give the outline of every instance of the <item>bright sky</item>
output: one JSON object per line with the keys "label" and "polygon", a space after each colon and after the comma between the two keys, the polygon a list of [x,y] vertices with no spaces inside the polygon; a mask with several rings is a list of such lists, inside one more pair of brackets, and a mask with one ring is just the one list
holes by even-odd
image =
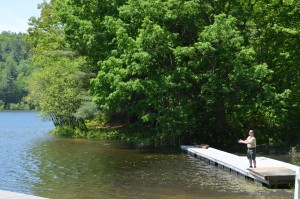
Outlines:
{"label": "bright sky", "polygon": [[26,33],[28,28],[28,19],[33,16],[38,17],[40,16],[40,11],[37,7],[37,5],[43,2],[45,0],[0,0],[0,33],[3,31],[8,31],[17,33],[22,32],[22,33]]}

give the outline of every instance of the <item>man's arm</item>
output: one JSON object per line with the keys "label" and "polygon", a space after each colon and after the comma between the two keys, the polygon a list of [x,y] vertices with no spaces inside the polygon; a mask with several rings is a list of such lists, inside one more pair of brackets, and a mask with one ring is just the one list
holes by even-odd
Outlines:
{"label": "man's arm", "polygon": [[237,142],[245,144],[252,144],[253,143],[253,139],[241,140],[241,139]]}

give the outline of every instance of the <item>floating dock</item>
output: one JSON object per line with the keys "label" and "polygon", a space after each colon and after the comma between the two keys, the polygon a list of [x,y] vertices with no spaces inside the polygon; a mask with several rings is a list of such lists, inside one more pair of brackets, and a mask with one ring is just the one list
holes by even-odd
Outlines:
{"label": "floating dock", "polygon": [[263,157],[256,157],[257,168],[249,168],[249,162],[246,156],[240,156],[229,153],[209,147],[204,147],[190,146],[182,145],[181,149],[191,155],[210,164],[212,164],[221,168],[227,170],[231,173],[233,173],[244,176],[245,178],[252,179],[257,182],[261,183],[261,184],[270,188],[274,188],[282,186],[289,186],[295,183],[295,176],[300,167],[287,163],[269,158]]}
{"label": "floating dock", "polygon": [[47,199],[43,197],[34,196],[26,194],[12,192],[8,191],[0,190],[0,199]]}

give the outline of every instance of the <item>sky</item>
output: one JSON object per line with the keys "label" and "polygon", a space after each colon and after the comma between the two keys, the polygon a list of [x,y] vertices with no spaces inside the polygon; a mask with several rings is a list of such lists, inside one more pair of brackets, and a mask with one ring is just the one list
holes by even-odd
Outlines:
{"label": "sky", "polygon": [[0,33],[3,31],[8,31],[16,33],[26,33],[28,28],[28,19],[33,16],[38,17],[40,16],[40,11],[37,7],[37,5],[43,2],[43,0],[0,0]]}

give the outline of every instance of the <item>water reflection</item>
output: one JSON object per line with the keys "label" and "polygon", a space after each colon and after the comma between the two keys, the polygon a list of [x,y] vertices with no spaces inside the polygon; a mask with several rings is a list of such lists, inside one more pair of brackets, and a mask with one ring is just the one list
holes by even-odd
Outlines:
{"label": "water reflection", "polygon": [[294,198],[291,190],[270,190],[213,166],[180,152],[166,152],[149,150],[135,149],[113,142],[106,142],[94,140],[76,139],[62,139],[51,136],[46,133],[53,128],[53,123],[43,122],[37,117],[38,113],[34,112],[0,112],[0,159],[1,163],[0,172],[0,189],[25,193],[57,199],[106,198],[144,198],[171,198],[175,199],[192,198],[216,199],[214,198],[229,199],[235,198],[245,199]]}
{"label": "water reflection", "polygon": [[234,198],[293,198],[293,192],[286,190],[269,190],[247,180],[201,161],[185,154],[179,153],[170,153],[154,152],[150,150],[132,149],[121,146],[117,143],[92,140],[76,139],[66,139],[54,138],[49,140],[45,140],[35,144],[27,153],[28,160],[32,164],[27,164],[26,168],[32,177],[27,180],[31,181],[33,194],[54,198],[65,199],[82,198],[184,198],[221,198],[225,199]]}
{"label": "water reflection", "polygon": [[0,112],[0,159],[1,163],[0,170],[0,174],[1,178],[0,183],[0,189],[4,190],[13,191],[24,193],[31,193],[30,189],[32,185],[24,182],[31,178],[31,174],[23,167],[30,163],[27,158],[27,150],[35,141],[47,139],[50,137],[47,133],[49,130],[53,128],[53,124],[48,122],[44,122],[39,118],[37,117],[39,113],[35,112]]}

